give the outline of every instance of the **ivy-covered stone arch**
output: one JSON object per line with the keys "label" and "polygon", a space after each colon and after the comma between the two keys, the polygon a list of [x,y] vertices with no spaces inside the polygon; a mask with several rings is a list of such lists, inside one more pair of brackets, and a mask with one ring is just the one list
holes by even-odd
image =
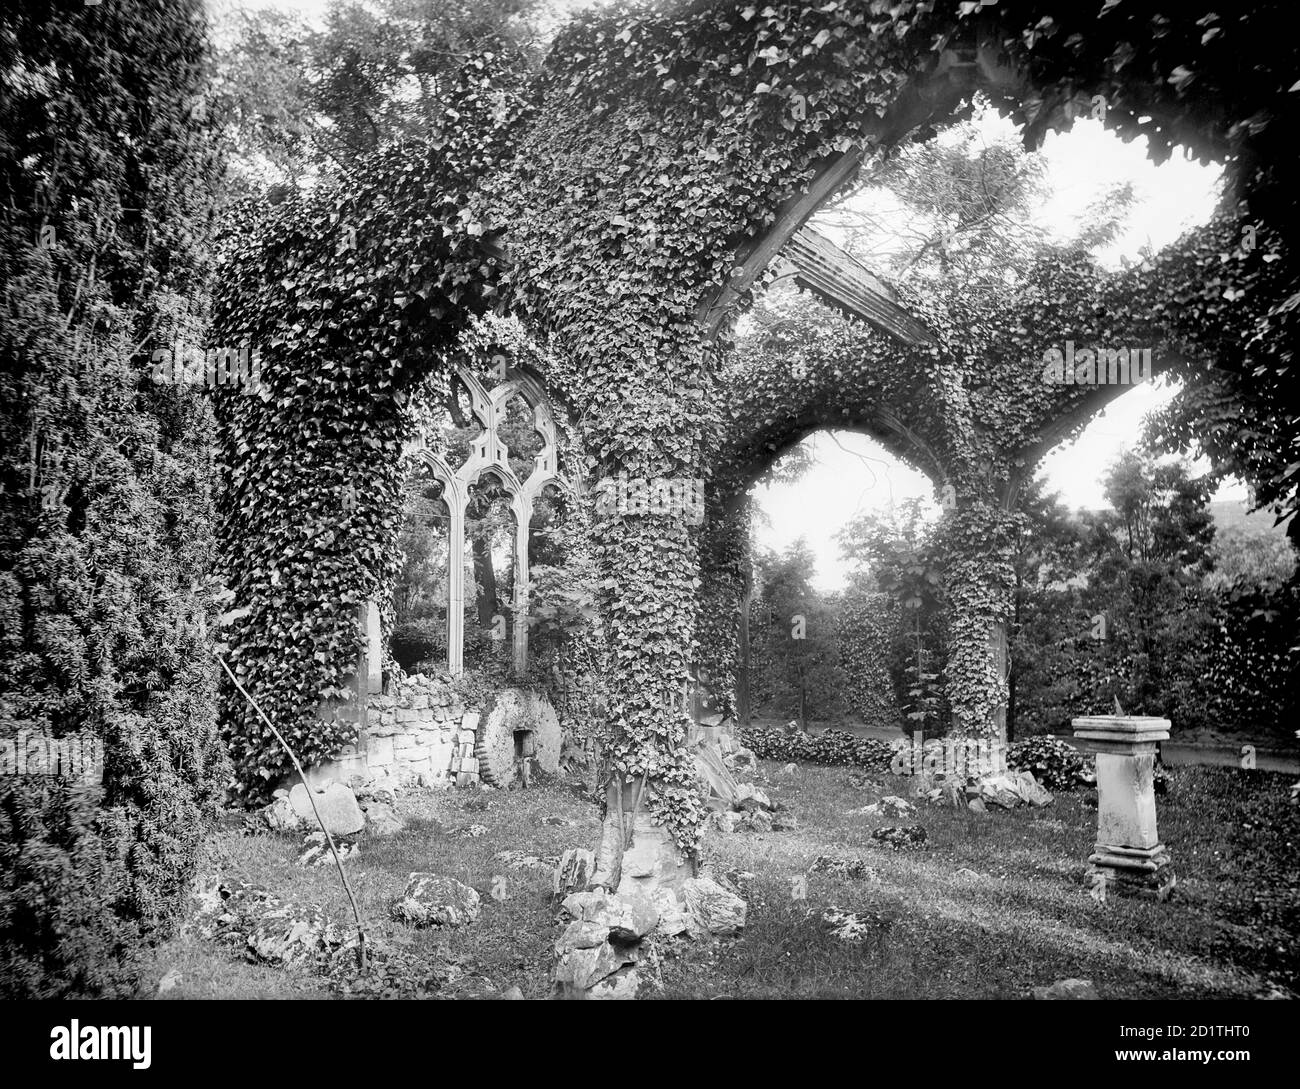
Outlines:
{"label": "ivy-covered stone arch", "polygon": [[[1245,306],[1234,323],[1177,305],[1226,288],[1204,282],[1205,263],[1229,264],[1236,223],[1221,215],[1145,266],[1110,276],[1077,247],[1050,251],[997,303],[973,306],[956,290],[937,288],[924,300],[911,300],[935,338],[926,346],[901,343],[856,321],[826,328],[810,320],[792,331],[787,321],[745,345],[723,373],[723,400],[732,410],[716,454],[717,525],[704,558],[702,610],[731,622],[700,621],[709,638],[702,652],[725,692],[734,684],[737,624],[748,565],[746,524],[741,505],[746,489],[792,444],[819,427],[866,431],[898,457],[929,475],[946,510],[940,525],[953,640],[948,668],[951,702],[961,729],[1005,732],[1006,639],[1011,555],[1020,492],[1047,451],[1076,433],[1134,381],[1216,365],[1253,320]],[[1077,343],[1080,354],[1068,385],[1048,356]],[[1265,295],[1279,298],[1280,278]],[[1139,370],[1137,352],[1150,362]]]}
{"label": "ivy-covered stone arch", "polygon": [[[1285,111],[1275,13],[1233,27],[1259,40],[1262,74],[1242,77],[1229,57],[1217,56],[1190,87],[1167,46],[1200,37],[1209,7],[1187,4],[1164,16],[1116,10],[1097,21],[1067,5],[1020,2],[990,5],[836,0],[821,4],[683,3],[672,8],[586,14],[560,35],[542,72],[526,80],[494,71],[490,57],[470,61],[429,146],[388,148],[340,188],[257,212],[232,241],[215,307],[218,338],[263,349],[262,394],[222,400],[222,439],[229,477],[221,534],[236,610],[229,637],[236,668],[312,760],[345,740],[315,719],[318,697],[341,692],[359,640],[350,609],[385,590],[393,575],[398,452],[408,425],[405,401],[415,384],[447,371],[468,317],[492,309],[517,313],[555,347],[556,365],[542,378],[575,406],[600,472],[645,477],[707,477],[719,349],[714,345],[783,237],[851,177],[855,164],[960,116],[972,91],[982,88],[1023,123],[1030,141],[1084,113],[1096,93],[1108,96],[1110,126],[1149,139],[1157,155],[1179,141],[1217,159],[1249,154],[1248,191],[1279,204],[1277,132],[1244,123],[1264,110]],[[618,813],[641,799],[688,854],[696,846],[702,815],[684,742],[688,718],[673,698],[693,656],[699,533],[678,517],[654,514],[595,516],[593,534],[611,655],[611,791],[601,878],[612,879],[626,834]],[[269,782],[286,766],[254,717],[232,706],[226,720],[244,783]],[[340,521],[338,494],[355,486],[362,500]]]}

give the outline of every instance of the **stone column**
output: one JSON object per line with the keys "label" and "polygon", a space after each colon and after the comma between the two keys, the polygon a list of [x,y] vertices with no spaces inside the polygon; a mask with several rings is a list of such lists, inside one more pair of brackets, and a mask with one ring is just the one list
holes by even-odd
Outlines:
{"label": "stone column", "polygon": [[1098,836],[1088,872],[1119,892],[1165,900],[1177,882],[1165,847],[1159,841],[1153,780],[1154,760],[1158,741],[1169,739],[1170,721],[1158,717],[1105,715],[1072,719],[1074,735],[1083,750],[1095,752],[1098,796]]}

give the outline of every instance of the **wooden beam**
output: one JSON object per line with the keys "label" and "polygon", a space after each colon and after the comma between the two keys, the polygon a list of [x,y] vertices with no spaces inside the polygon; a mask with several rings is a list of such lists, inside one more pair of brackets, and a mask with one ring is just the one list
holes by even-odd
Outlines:
{"label": "wooden beam", "polygon": [[906,344],[915,345],[934,343],[934,337],[927,327],[902,306],[894,289],[872,273],[860,262],[829,239],[805,225],[790,240],[780,253],[795,266],[797,283],[846,316],[859,319]]}
{"label": "wooden beam", "polygon": [[708,341],[716,337],[739,297],[748,290],[791,237],[819,207],[854,178],[861,165],[863,151],[855,147],[824,162],[807,189],[786,201],[778,211],[773,222],[764,232],[741,247],[736,254],[737,263],[729,280],[703,300],[696,316]]}

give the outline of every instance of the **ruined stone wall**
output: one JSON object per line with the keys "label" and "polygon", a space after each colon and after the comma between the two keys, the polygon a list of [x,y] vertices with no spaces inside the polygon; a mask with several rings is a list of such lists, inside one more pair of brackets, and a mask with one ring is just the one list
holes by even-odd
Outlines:
{"label": "ruined stone wall", "polygon": [[377,787],[435,786],[440,785],[470,786],[481,781],[504,787],[515,777],[515,733],[527,731],[530,735],[526,750],[533,769],[550,774],[558,773],[562,735],[557,716],[546,693],[508,687],[486,700],[488,706],[466,706],[446,678],[416,674],[388,681],[387,691],[372,691],[347,703],[322,706],[322,714],[358,716],[357,708],[364,706],[364,723],[358,723],[358,741],[346,747],[338,757],[308,769],[307,780],[318,790],[331,780],[354,786],[355,779]]}
{"label": "ruined stone wall", "polygon": [[449,782],[462,787],[478,781],[479,773],[475,744],[482,708],[468,708],[460,703],[447,682],[418,673],[391,685],[391,694],[369,696],[367,709],[364,748],[368,773],[378,782],[391,779],[399,786],[422,780],[425,786]]}

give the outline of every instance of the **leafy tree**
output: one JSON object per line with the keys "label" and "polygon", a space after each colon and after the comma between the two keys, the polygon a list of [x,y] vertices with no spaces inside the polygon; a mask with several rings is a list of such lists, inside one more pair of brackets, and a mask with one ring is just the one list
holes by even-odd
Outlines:
{"label": "leafy tree", "polygon": [[163,935],[179,913],[228,770],[215,731],[215,681],[211,637],[214,597],[204,591],[213,547],[212,413],[204,397],[150,381],[150,351],[176,341],[202,345],[206,236],[218,169],[215,146],[193,106],[206,90],[205,30],[201,3],[146,0],[126,5],[6,5],[0,16],[0,392],[0,733],[94,734],[104,745],[103,788],[98,797],[50,775],[4,776],[0,786],[0,992],[9,997],[129,993],[143,942]]}
{"label": "leafy tree", "polygon": [[899,637],[894,647],[893,670],[907,721],[917,730],[939,733],[946,721],[940,665],[943,659],[942,606],[942,571],[930,526],[920,500],[911,499],[885,514],[869,513],[852,520],[838,535],[843,555],[860,575],[869,573],[880,590],[894,598],[899,614]]}
{"label": "leafy tree", "polygon": [[313,30],[295,16],[271,9],[233,12],[225,31],[226,46],[220,54],[217,108],[227,127],[244,183],[253,187],[277,181],[295,186],[319,177],[339,178],[365,156],[399,139],[435,140],[448,84],[473,53],[492,53],[496,64],[526,71],[538,62],[540,0],[385,0],[367,4],[331,0],[322,30]]}
{"label": "leafy tree", "polygon": [[756,703],[766,703],[783,717],[791,714],[805,733],[810,719],[836,716],[843,713],[844,678],[840,668],[836,636],[836,618],[832,604],[810,584],[815,570],[815,555],[802,537],[780,554],[768,551],[759,555],[755,622],[751,621],[751,636],[758,644],[753,654],[758,679]]}

